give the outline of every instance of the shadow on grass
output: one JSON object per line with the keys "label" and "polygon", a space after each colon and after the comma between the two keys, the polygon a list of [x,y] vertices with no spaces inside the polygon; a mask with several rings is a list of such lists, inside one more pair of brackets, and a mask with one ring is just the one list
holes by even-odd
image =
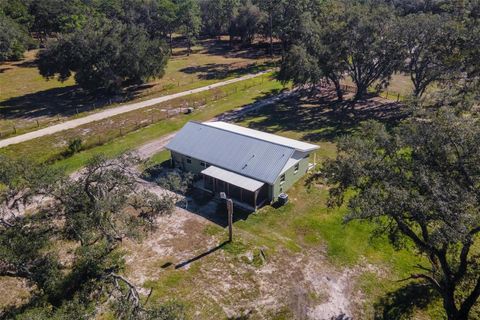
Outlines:
{"label": "shadow on grass", "polygon": [[8,119],[31,119],[43,117],[49,117],[51,118],[72,116],[81,112],[90,111],[116,103],[121,103],[133,100],[143,90],[149,89],[155,85],[146,83],[145,84],[128,86],[123,89],[123,91],[115,95],[102,92],[94,93],[88,93],[76,85],[59,88],[54,88],[11,98],[0,102],[0,117]]}
{"label": "shadow on grass", "polygon": [[[224,200],[222,200],[210,193],[200,189],[195,188],[190,192],[189,196],[191,200],[186,210],[192,213],[202,217],[219,226],[225,229],[228,225],[228,217],[226,204]],[[244,222],[253,212],[253,210],[249,210],[234,203],[233,223],[243,220]]]}
{"label": "shadow on grass", "polygon": [[224,241],[224,242],[217,246],[199,255],[188,260],[175,265],[175,269],[179,269],[184,267],[196,261],[217,251],[222,248],[229,243],[228,241]]}
{"label": "shadow on grass", "polygon": [[189,74],[198,74],[198,78],[204,80],[221,80],[225,79],[229,77],[239,77],[248,74],[253,73],[257,73],[268,69],[273,67],[273,63],[267,63],[261,64],[251,63],[241,67],[234,68],[229,64],[223,64],[209,63],[209,64],[198,66],[187,67],[180,70],[181,72]]}
{"label": "shadow on grass", "polygon": [[425,309],[438,296],[435,291],[425,284],[417,283],[412,282],[382,297],[380,301],[374,305],[375,314],[374,317],[375,320],[398,320],[411,319],[415,310],[418,309]]}
{"label": "shadow on grass", "polygon": [[353,103],[349,100],[341,102],[337,101],[336,96],[333,90],[327,88],[315,96],[311,96],[306,93],[302,93],[287,98],[244,115],[236,121],[247,121],[250,128],[272,133],[287,131],[298,133],[300,139],[313,142],[333,141],[339,137],[355,132],[361,122],[368,120],[376,120],[393,127],[409,113],[399,103],[386,101],[376,98],[371,98]]}
{"label": "shadow on grass", "polygon": [[[227,39],[218,40],[217,38],[211,45],[207,46],[205,52],[212,55],[221,55],[225,57],[231,58],[254,59],[265,59],[270,58],[269,51],[269,44],[266,42],[256,42],[252,44],[248,45],[242,45],[241,41],[236,40],[231,42]],[[273,47],[274,51],[274,56],[278,57],[281,53],[281,43],[275,42]]]}
{"label": "shadow on grass", "polygon": [[120,99],[123,101],[124,97],[114,96],[116,97],[101,95],[90,95],[81,90],[77,85],[58,88],[54,88],[46,90],[11,98],[4,101],[0,102],[0,116],[9,119],[34,118],[43,117],[70,116],[74,115],[78,112],[82,112],[105,106]]}

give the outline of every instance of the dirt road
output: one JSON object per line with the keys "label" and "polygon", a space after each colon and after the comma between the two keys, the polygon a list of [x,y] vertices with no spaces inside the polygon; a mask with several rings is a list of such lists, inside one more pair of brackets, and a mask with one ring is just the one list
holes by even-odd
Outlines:
{"label": "dirt road", "polygon": [[261,73],[249,74],[241,77],[220,82],[207,86],[174,94],[151,99],[136,103],[128,104],[113,108],[80,118],[72,120],[24,134],[9,138],[0,140],[0,149],[9,145],[16,144],[62,131],[78,127],[82,125],[108,118],[118,115],[158,104],[164,102],[178,98],[210,90],[216,88],[239,82],[261,76],[267,73],[269,71],[259,72]]}

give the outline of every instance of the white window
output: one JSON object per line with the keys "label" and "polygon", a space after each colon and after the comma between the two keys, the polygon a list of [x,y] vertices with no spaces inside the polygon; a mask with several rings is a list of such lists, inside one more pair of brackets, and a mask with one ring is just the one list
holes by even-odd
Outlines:
{"label": "white window", "polygon": [[299,170],[299,163],[297,163],[294,168],[294,173],[296,174]]}
{"label": "white window", "polygon": [[281,174],[280,180],[280,184],[284,184],[285,182],[285,174],[283,174],[282,176]]}
{"label": "white window", "polygon": [[189,164],[193,163],[192,162],[191,158],[189,157],[187,157],[186,162]]}

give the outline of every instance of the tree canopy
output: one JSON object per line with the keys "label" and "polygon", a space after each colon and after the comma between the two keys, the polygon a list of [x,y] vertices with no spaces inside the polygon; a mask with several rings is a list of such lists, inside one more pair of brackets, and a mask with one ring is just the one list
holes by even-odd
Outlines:
{"label": "tree canopy", "polygon": [[113,20],[90,20],[83,29],[64,36],[47,44],[46,50],[41,51],[38,57],[38,64],[40,72],[44,77],[51,78],[58,75],[59,80],[64,81],[73,74],[78,84],[84,88],[92,91],[100,89],[110,92],[118,91],[124,84],[138,84],[151,78],[163,76],[170,52],[164,41],[149,38],[148,33],[142,28],[133,25],[129,25]]}
{"label": "tree canopy", "polygon": [[[0,316],[40,319],[74,317],[78,319],[91,319],[99,311],[98,304],[112,303],[116,319],[182,319],[184,314],[181,306],[174,304],[163,305],[153,308],[145,309],[135,286],[121,274],[124,267],[124,254],[120,246],[123,239],[141,240],[142,236],[154,228],[157,217],[171,213],[174,206],[173,200],[167,196],[160,197],[138,187],[132,167],[138,164],[138,160],[130,155],[125,155],[115,160],[108,160],[100,156],[93,158],[79,176],[74,179],[63,176],[60,172],[22,160],[15,160],[3,157],[0,172],[0,263],[0,275],[25,279],[34,289],[32,301],[27,307],[4,310]],[[26,207],[33,212],[27,214]],[[72,248],[65,252],[64,247]]]}
{"label": "tree canopy", "polygon": [[478,142],[480,138],[480,124],[478,119],[456,114],[450,109],[441,109],[432,115],[409,119],[390,132],[381,124],[369,121],[360,130],[358,135],[342,139],[338,145],[339,152],[336,160],[327,161],[320,175],[332,186],[330,200],[332,205],[339,205],[344,202],[346,192],[354,192],[347,198],[349,210],[346,221],[359,219],[373,221],[378,227],[376,235],[386,235],[397,248],[405,248],[424,257],[417,266],[418,272],[411,275],[412,279],[423,280],[441,295],[448,319],[466,320],[480,296],[480,253],[475,245],[480,239],[480,148]]}
{"label": "tree canopy", "polygon": [[15,60],[20,60],[23,56],[23,54],[28,47],[29,42],[29,38],[27,32],[18,24],[15,21],[4,15],[0,12],[0,61]]}

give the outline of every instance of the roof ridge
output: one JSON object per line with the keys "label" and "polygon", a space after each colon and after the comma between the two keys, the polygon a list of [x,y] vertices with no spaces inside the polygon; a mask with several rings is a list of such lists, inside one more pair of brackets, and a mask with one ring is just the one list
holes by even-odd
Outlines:
{"label": "roof ridge", "polygon": [[[296,148],[288,146],[278,143],[262,139],[252,136],[245,134],[240,133],[225,129],[226,128],[220,128],[215,126],[211,126],[207,124],[208,122],[204,123],[206,122],[188,121],[190,122],[203,125],[203,126],[207,126],[208,128],[212,128],[226,132],[227,132],[245,137],[251,138],[256,140],[261,141],[275,145],[280,146],[296,151],[298,151]],[[217,122],[221,122],[223,121],[219,121]],[[250,129],[253,130],[255,129]]]}

